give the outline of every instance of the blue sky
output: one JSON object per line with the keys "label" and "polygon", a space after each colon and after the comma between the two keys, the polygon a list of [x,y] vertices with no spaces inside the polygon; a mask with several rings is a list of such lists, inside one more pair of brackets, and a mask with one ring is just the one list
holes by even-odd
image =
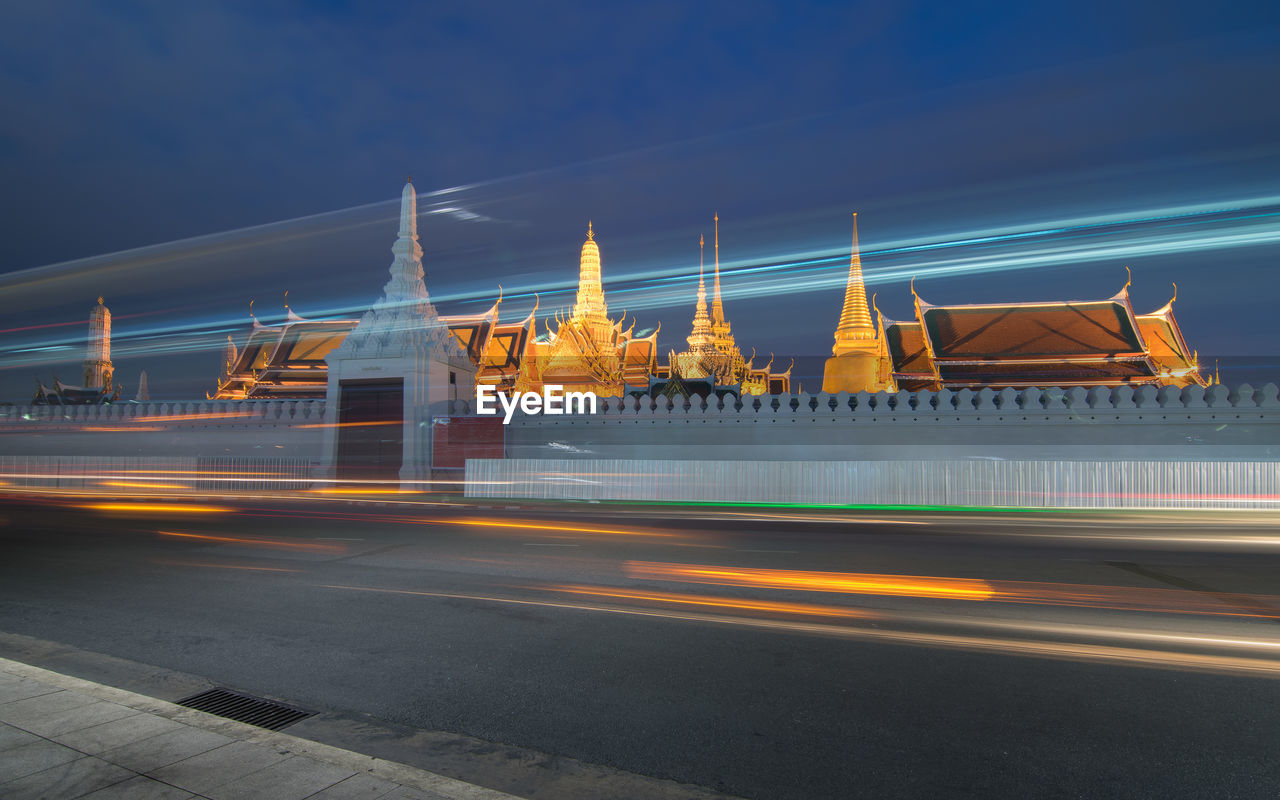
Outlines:
{"label": "blue sky", "polygon": [[85,3],[10,5],[0,30],[0,372],[0,400],[26,400],[36,374],[76,379],[83,329],[74,325],[102,293],[117,316],[117,372],[128,387],[147,368],[153,393],[197,397],[212,384],[225,331],[243,331],[249,299],[264,318],[279,312],[284,291],[301,314],[350,313],[378,296],[395,232],[394,202],[407,172],[425,197],[422,230],[430,290],[447,314],[487,307],[500,282],[508,292],[507,313],[522,315],[538,288],[546,311],[568,304],[580,246],[588,218],[596,225],[612,310],[628,309],[644,328],[662,324],[662,350],[682,346],[691,315],[699,235],[719,212],[728,310],[744,350],[816,357],[827,353],[839,305],[851,210],[859,210],[867,276],[887,316],[910,316],[909,275],[934,303],[1108,297],[1134,272],[1133,297],[1141,312],[1164,303],[1177,281],[1183,331],[1201,354],[1271,358],[1278,344],[1269,319],[1280,281],[1275,275],[1280,116],[1274,97],[1280,82],[1280,13],[1273,4],[857,4],[835,3],[433,4]]}

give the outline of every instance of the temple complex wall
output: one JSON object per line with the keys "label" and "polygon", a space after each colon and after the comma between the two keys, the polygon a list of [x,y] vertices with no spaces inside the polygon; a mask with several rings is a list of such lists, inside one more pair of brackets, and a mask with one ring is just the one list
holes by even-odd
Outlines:
{"label": "temple complex wall", "polygon": [[1280,461],[1028,460],[1024,459],[804,461],[696,460],[669,461],[560,459],[471,459],[466,464],[466,494],[475,498],[841,505],[1047,508],[1194,508],[1239,509],[1274,512],[1280,505]]}
{"label": "temple complex wall", "polygon": [[720,460],[789,461],[1012,459],[1121,460],[1280,460],[1280,399],[1273,383],[1256,390],[1250,386],[1142,387],[957,391],[881,394],[801,395],[747,398],[740,404],[694,401],[686,408],[667,399],[605,400],[599,414],[567,416],[516,416],[506,430],[506,456],[513,459]]}
{"label": "temple complex wall", "polygon": [[204,402],[58,406],[22,406],[0,407],[0,456],[134,458],[268,459],[315,464],[321,459],[324,417],[322,401],[208,401]]}

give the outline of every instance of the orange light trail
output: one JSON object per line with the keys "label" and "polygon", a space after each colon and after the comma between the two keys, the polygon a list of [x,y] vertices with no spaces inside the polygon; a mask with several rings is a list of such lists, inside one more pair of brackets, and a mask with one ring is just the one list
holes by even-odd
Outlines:
{"label": "orange light trail", "polygon": [[335,544],[246,537],[236,537],[189,533],[161,530],[156,533],[162,536],[192,539],[212,542],[255,546],[278,549],[299,550],[330,553],[340,553],[346,551],[346,546],[339,544]]}
{"label": "orange light trail", "polygon": [[401,494],[401,490],[397,488],[367,488],[353,487],[349,488],[331,487],[309,489],[308,491],[312,493],[330,495],[382,495]]}
{"label": "orange light trail", "polygon": [[88,503],[78,505],[78,507],[91,510],[108,511],[119,511],[149,513],[177,513],[208,514],[229,513],[235,509],[220,506],[141,503]]}
{"label": "orange light trail", "polygon": [[632,561],[623,565],[627,577],[725,586],[891,596],[900,596],[1079,607],[1115,610],[1280,619],[1280,597],[1173,589],[968,579],[960,578],[800,571],[654,563]]}
{"label": "orange light trail", "polygon": [[848,594],[865,594],[973,600],[989,600],[994,593],[990,583],[979,579],[802,571],[691,565],[680,565],[630,561],[624,565],[625,574],[633,578],[669,580],[727,586],[830,592]]}
{"label": "orange light trail", "polygon": [[314,423],[290,426],[299,429],[332,428],[361,427],[386,426],[403,426],[403,421],[376,421],[372,422],[323,423]]}
{"label": "orange light trail", "polygon": [[620,589],[571,585],[561,585],[548,587],[531,586],[527,588],[598,597],[659,602],[681,605],[699,606],[750,611],[758,611],[816,616],[866,619],[879,616],[875,612],[844,607],[748,599],[718,597],[639,590]]}
{"label": "orange light trail", "polygon": [[344,585],[319,584],[324,588],[375,593],[468,600],[536,607],[578,610],[685,621],[706,622],[786,632],[802,633],[953,649],[1001,652],[1005,654],[1172,669],[1250,674],[1259,677],[1280,678],[1280,661],[1250,657],[1178,652],[1092,644],[1045,641],[844,626],[827,623],[728,616],[701,612],[619,607],[465,594]]}
{"label": "orange light trail", "polygon": [[215,419],[244,418],[258,416],[256,411],[231,411],[229,412],[219,412],[141,416],[136,418],[139,422],[164,422],[197,421]]}
{"label": "orange light trail", "polygon": [[201,562],[191,562],[154,559],[151,563],[168,566],[226,569],[265,572],[290,573],[297,573],[302,571],[297,569],[243,565],[220,564]]}
{"label": "orange light trail", "polygon": [[483,527],[582,533],[593,533],[615,535],[666,538],[679,538],[677,534],[647,530],[637,530],[573,526],[561,524],[548,524],[517,520],[489,519],[456,519],[443,524]]}
{"label": "orange light trail", "polygon": [[120,481],[103,481],[99,484],[103,486],[130,488],[176,489],[190,488],[184,484],[152,482],[134,481],[122,480]]}

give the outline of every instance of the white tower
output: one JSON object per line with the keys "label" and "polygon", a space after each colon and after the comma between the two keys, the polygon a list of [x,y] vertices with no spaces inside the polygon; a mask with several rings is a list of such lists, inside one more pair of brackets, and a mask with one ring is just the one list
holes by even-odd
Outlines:
{"label": "white tower", "polygon": [[111,358],[111,313],[104,304],[104,297],[98,297],[98,304],[90,311],[86,359],[84,363],[83,386],[89,389],[100,389],[108,393],[112,389],[113,369]]}
{"label": "white tower", "polygon": [[[327,355],[328,383],[325,432],[323,478],[342,478],[345,469],[398,463],[401,483],[405,489],[422,490],[421,481],[430,478],[432,418],[452,414],[451,396],[467,397],[473,392],[475,368],[458,339],[450,333],[432,305],[424,282],[423,251],[418,240],[416,190],[408,180],[402,191],[398,236],[391,249],[394,257],[382,295],[341,344]],[[379,427],[343,426],[344,414],[367,413],[362,404],[375,395]],[[397,433],[386,423],[399,420],[403,424]],[[398,396],[400,408],[392,409]]]}

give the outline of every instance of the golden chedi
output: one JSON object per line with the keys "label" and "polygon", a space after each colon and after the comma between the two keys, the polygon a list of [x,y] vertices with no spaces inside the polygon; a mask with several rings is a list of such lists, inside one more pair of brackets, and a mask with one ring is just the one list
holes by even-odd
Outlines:
{"label": "golden chedi", "polygon": [[883,338],[879,336],[870,316],[863,280],[857,236],[857,214],[854,213],[852,252],[842,312],[834,338],[833,355],[825,363],[822,391],[827,393],[850,392],[878,392],[892,389],[884,369],[885,353]]}

